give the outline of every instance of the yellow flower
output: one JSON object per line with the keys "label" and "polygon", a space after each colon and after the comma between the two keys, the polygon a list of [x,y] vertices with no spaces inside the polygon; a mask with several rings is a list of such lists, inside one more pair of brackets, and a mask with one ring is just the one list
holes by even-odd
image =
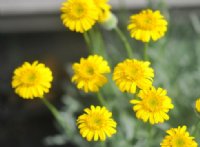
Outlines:
{"label": "yellow flower", "polygon": [[199,97],[196,101],[195,105],[197,112],[200,112],[200,99]]}
{"label": "yellow flower", "polygon": [[193,141],[194,137],[190,137],[190,136],[189,132],[186,131],[187,127],[185,126],[178,126],[178,128],[172,128],[166,131],[168,135],[166,136],[165,137],[160,145],[162,146],[160,147],[196,147],[198,146],[196,142],[194,140]]}
{"label": "yellow flower", "polygon": [[112,15],[110,9],[111,8],[107,9],[109,8],[102,8],[101,12],[100,12],[98,21],[101,23],[103,23],[107,21],[111,16]]}
{"label": "yellow flower", "polygon": [[111,7],[108,3],[108,0],[93,0],[99,11],[99,14],[98,21],[102,23],[109,19],[110,15],[111,17],[111,12],[110,11]]}
{"label": "yellow flower", "polygon": [[152,81],[154,76],[154,72],[152,68],[149,67],[150,63],[150,62],[141,61],[133,59],[126,59],[126,60],[120,63],[115,67],[113,75],[113,80],[114,80],[116,84],[122,92],[126,92],[135,93],[136,91],[136,86],[140,88],[141,89],[147,89],[151,87],[152,85]]}
{"label": "yellow flower", "polygon": [[93,0],[70,0],[63,2],[61,9],[62,14],[61,17],[62,21],[63,19],[63,24],[67,27],[72,31],[80,32],[82,33],[88,31],[96,22],[98,18],[98,9],[94,3]]}
{"label": "yellow flower", "polygon": [[112,113],[108,111],[105,107],[96,106],[96,107],[92,105],[89,110],[89,108],[84,109],[85,113],[78,117],[77,122],[78,128],[80,129],[80,133],[82,136],[83,137],[87,139],[87,141],[92,141],[92,140],[96,141],[100,140],[104,142],[107,136],[110,137],[114,134],[116,133],[116,122],[110,117],[112,117]]}
{"label": "yellow flower", "polygon": [[108,73],[110,72],[110,68],[108,65],[107,61],[104,60],[103,57],[96,55],[91,55],[87,58],[82,58],[80,59],[80,63],[74,63],[73,66],[74,74],[72,78],[72,82],[76,83],[78,89],[83,89],[86,93],[89,92],[98,92],[100,87],[101,87],[107,82],[107,78],[103,75],[106,73]]}
{"label": "yellow flower", "polygon": [[12,87],[15,88],[15,92],[21,97],[25,99],[32,99],[37,97],[42,98],[44,94],[49,92],[49,88],[51,87],[51,83],[53,79],[51,70],[43,64],[42,63],[38,63],[38,61],[36,61],[31,64],[27,62],[25,62],[22,66],[15,69],[12,82]]}
{"label": "yellow flower", "polygon": [[167,31],[167,24],[168,24],[164,17],[162,16],[158,10],[153,12],[153,11],[149,9],[141,11],[139,14],[135,14],[130,17],[130,23],[128,26],[128,30],[130,31],[131,37],[137,39],[135,40],[140,40],[144,42],[148,42],[152,39],[154,41],[155,41],[164,36],[166,31]]}
{"label": "yellow flower", "polygon": [[134,99],[129,102],[133,104],[134,104],[133,109],[136,113],[136,117],[139,119],[141,119],[145,122],[149,121],[152,124],[163,123],[164,121],[169,119],[169,116],[167,115],[168,111],[174,107],[172,103],[171,104],[171,99],[166,95],[167,93],[167,91],[162,89],[162,88],[155,89],[153,86],[151,89],[145,90],[140,90],[138,97],[142,99],[138,100]]}

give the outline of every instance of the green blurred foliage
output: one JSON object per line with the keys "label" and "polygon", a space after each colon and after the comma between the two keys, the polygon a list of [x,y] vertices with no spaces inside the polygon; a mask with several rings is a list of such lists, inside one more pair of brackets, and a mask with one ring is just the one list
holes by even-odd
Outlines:
{"label": "green blurred foliage", "polygon": [[[200,121],[194,110],[194,105],[195,101],[200,95],[200,57],[200,36],[195,30],[195,25],[188,13],[181,13],[183,10],[178,13],[175,11],[169,12],[159,5],[160,6],[169,19],[169,29],[167,35],[163,38],[156,42],[151,42],[148,49],[148,53],[151,63],[151,65],[155,71],[154,86],[167,89],[169,95],[172,99],[175,108],[170,111],[170,120],[162,124],[152,125],[145,123],[140,120],[136,119],[135,114],[132,110],[132,105],[128,102],[135,96],[121,93],[112,80],[112,74],[109,75],[109,82],[100,90],[109,105],[109,110],[113,112],[113,117],[117,122],[117,134],[110,138],[105,142],[106,146],[113,147],[158,147],[163,138],[166,134],[165,131],[172,127],[176,127],[179,125],[187,125],[191,135],[196,137],[196,141],[200,142],[200,133],[198,133],[199,128],[195,128],[196,123]],[[55,136],[52,136],[45,139],[45,143],[49,145],[60,144],[65,144],[66,142],[70,142],[77,146],[86,147],[98,147],[103,146],[102,142],[88,142],[82,138],[76,125],[77,116],[82,113],[84,108],[92,105],[99,105],[96,94],[86,94],[76,89],[75,85],[68,83],[63,86],[66,90],[66,94],[62,98],[64,105],[60,112],[63,117],[63,123],[70,127],[64,129],[57,126],[61,133]],[[127,56],[122,43],[116,35],[115,31],[107,31],[100,29],[98,25],[90,33],[94,35],[93,46],[97,53],[102,54],[109,62],[112,69],[119,62],[127,58]],[[143,53],[143,44],[130,38],[126,29],[128,17],[132,12],[123,12],[123,14],[118,13],[121,28],[126,35],[134,50],[134,56],[138,59],[142,59]],[[69,75],[72,76],[71,63],[66,68]],[[105,52],[100,52],[99,48],[103,48]],[[101,44],[105,41],[105,45]],[[102,36],[99,31],[103,34]]]}

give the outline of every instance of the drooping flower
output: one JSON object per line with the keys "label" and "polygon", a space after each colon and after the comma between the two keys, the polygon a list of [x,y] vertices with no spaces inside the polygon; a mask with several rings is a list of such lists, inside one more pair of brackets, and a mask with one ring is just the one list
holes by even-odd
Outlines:
{"label": "drooping flower", "polygon": [[91,55],[87,58],[82,58],[80,59],[80,63],[74,63],[73,66],[74,74],[71,81],[77,84],[77,88],[80,89],[84,90],[86,93],[89,92],[98,92],[100,87],[102,87],[107,81],[107,79],[105,75],[103,75],[110,72],[110,68],[108,65],[107,61],[104,60],[103,57],[96,55]]}
{"label": "drooping flower", "polygon": [[104,21],[108,20],[111,15],[110,8],[111,10],[111,6],[108,4],[108,0],[93,0],[98,9],[99,14],[98,17],[98,21],[101,23],[106,22]]}
{"label": "drooping flower", "polygon": [[148,42],[152,39],[153,41],[157,41],[159,39],[164,36],[167,30],[167,24],[168,24],[163,15],[160,14],[160,10],[159,12],[158,10],[153,12],[153,11],[149,9],[141,11],[139,14],[135,14],[130,17],[130,23],[128,26],[128,30],[130,31],[131,37],[137,39],[135,40],[140,40],[144,42]]}
{"label": "drooping flower", "polygon": [[160,147],[196,147],[198,146],[196,142],[194,141],[194,137],[191,137],[189,133],[188,131],[187,133],[187,127],[185,126],[178,126],[178,128],[172,128],[166,131],[166,133],[169,135],[165,136],[165,137],[160,145],[162,146]]}
{"label": "drooping flower", "polygon": [[126,60],[120,63],[114,68],[113,79],[114,80],[116,84],[122,92],[126,92],[135,93],[136,91],[136,87],[140,88],[141,89],[146,89],[151,88],[154,75],[154,71],[150,66],[149,68],[150,62],[136,60],[134,59],[126,59]]}
{"label": "drooping flower", "polygon": [[196,111],[199,112],[200,112],[200,98],[198,98],[195,103]]}
{"label": "drooping flower", "polygon": [[92,26],[96,23],[99,14],[98,9],[94,3],[93,0],[68,0],[64,2],[63,3],[61,9],[62,14],[61,17],[62,20],[64,25],[67,27],[72,31],[83,33],[87,31],[92,28]]}
{"label": "drooping flower", "polygon": [[80,133],[82,136],[83,137],[87,139],[87,141],[92,141],[92,140],[96,141],[101,140],[101,141],[105,141],[107,136],[110,137],[114,134],[116,133],[116,127],[117,123],[110,117],[112,117],[112,113],[108,111],[105,107],[96,106],[96,107],[92,105],[90,108],[88,108],[84,109],[85,113],[78,117],[77,122],[78,128],[80,129]]}
{"label": "drooping flower", "polygon": [[31,64],[27,62],[26,62],[21,66],[16,69],[15,69],[12,81],[12,87],[15,88],[15,92],[21,97],[25,99],[32,99],[37,97],[42,98],[44,94],[49,92],[49,88],[51,87],[51,83],[53,79],[51,70],[43,64],[42,63],[38,63],[38,61],[36,61]]}
{"label": "drooping flower", "polygon": [[171,104],[171,99],[166,95],[167,93],[167,91],[161,88],[156,89],[153,87],[150,89],[144,90],[140,90],[138,97],[141,99],[134,99],[129,102],[133,104],[134,104],[133,109],[136,113],[136,117],[139,119],[141,119],[145,122],[149,121],[152,124],[163,123],[164,121],[169,119],[168,112],[168,111],[174,107],[172,103]]}

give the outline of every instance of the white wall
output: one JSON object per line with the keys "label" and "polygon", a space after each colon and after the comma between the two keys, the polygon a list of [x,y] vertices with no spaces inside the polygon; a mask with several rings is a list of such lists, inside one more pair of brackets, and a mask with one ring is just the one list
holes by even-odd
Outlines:
{"label": "white wall", "polygon": [[[0,33],[26,32],[43,31],[48,31],[61,30],[64,28],[58,15],[61,4],[64,0],[0,0]],[[138,8],[145,7],[146,5],[146,0],[111,0],[110,3],[112,4],[113,8],[117,8],[120,6],[125,6],[129,8]],[[185,6],[189,7],[196,6],[200,8],[200,0],[166,0],[169,6],[176,6],[180,7]],[[29,14],[40,14],[38,15],[27,15]],[[39,15],[41,14],[50,14],[48,15]],[[151,0],[155,2],[159,0]]]}
{"label": "white wall", "polygon": [[[61,3],[66,0],[0,0],[0,14],[8,15],[11,14],[26,14],[39,13],[58,12],[61,4]],[[146,0],[110,0],[110,2],[113,6],[115,8],[124,5],[129,8],[133,8],[144,7],[146,4]],[[200,0],[165,0],[169,6],[200,6]],[[151,0],[154,1],[160,1],[158,0]]]}

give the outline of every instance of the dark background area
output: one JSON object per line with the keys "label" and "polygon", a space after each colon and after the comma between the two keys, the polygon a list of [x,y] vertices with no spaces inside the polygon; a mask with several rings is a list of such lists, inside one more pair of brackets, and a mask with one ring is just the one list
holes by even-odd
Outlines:
{"label": "dark background area", "polygon": [[[61,106],[60,99],[63,92],[62,88],[63,82],[67,82],[69,79],[65,71],[65,64],[77,60],[82,56],[87,54],[86,48],[83,40],[80,34],[68,32],[64,30],[65,31],[37,32],[15,33],[8,33],[0,34],[0,48],[1,52],[0,56],[0,67],[1,65],[0,74],[0,147],[9,147],[13,146],[18,147],[40,147],[44,146],[43,141],[44,137],[50,135],[57,134],[58,132],[55,127],[54,123],[54,119],[50,112],[42,102],[40,99],[29,100],[25,100],[17,96],[11,86],[12,75],[15,68],[21,65],[24,61],[33,62],[35,59],[46,64],[46,66],[50,67],[53,72],[54,79],[51,92],[45,96],[58,108]],[[65,146],[70,146],[69,144]]]}

